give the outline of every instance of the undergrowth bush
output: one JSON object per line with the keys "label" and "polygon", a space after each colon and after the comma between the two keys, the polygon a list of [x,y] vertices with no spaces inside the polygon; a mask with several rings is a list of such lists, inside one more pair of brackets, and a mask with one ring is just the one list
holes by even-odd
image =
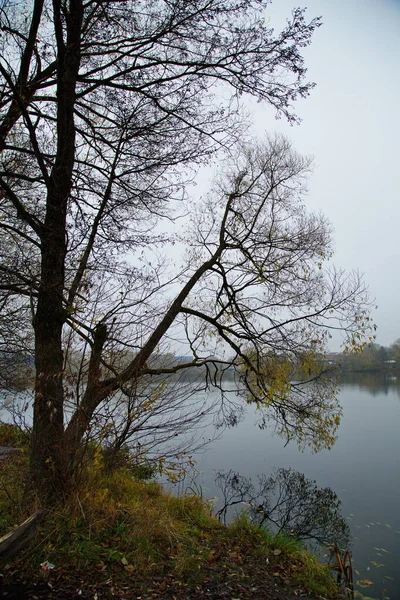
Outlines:
{"label": "undergrowth bush", "polygon": [[139,462],[127,446],[124,446],[117,448],[110,446],[102,447],[102,458],[104,470],[110,472],[123,468],[128,469],[136,479],[145,481],[153,478],[157,474],[157,469],[154,463],[142,457]]}
{"label": "undergrowth bush", "polygon": [[27,430],[23,430],[15,424],[0,422],[0,446],[5,446],[9,447],[18,448],[28,449],[30,445],[30,432]]}
{"label": "undergrowth bush", "polygon": [[29,487],[29,462],[27,452],[17,450],[9,453],[7,457],[0,460],[0,535],[4,535],[11,529],[22,522],[38,508],[38,504],[35,496]]}
{"label": "undergrowth bush", "polygon": [[0,461],[0,536],[8,533],[10,529],[22,522],[37,509],[36,499],[29,487],[29,464],[30,432],[23,430],[15,424],[0,422],[0,446],[8,447],[13,449],[2,455]]}

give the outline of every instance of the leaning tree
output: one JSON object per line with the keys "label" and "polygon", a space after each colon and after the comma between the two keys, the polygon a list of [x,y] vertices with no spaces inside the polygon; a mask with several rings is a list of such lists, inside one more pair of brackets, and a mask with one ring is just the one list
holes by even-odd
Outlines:
{"label": "leaning tree", "polygon": [[[366,293],[359,278],[323,269],[329,255],[329,230],[322,218],[305,214],[301,201],[306,165],[281,138],[269,140],[264,147],[239,147],[231,155],[231,165],[204,204],[192,212],[186,240],[189,247],[186,264],[174,274],[169,264],[155,264],[151,253],[171,242],[160,225],[181,216],[186,183],[192,178],[194,170],[221,149],[229,150],[246,136],[240,97],[249,95],[272,106],[278,115],[296,122],[292,104],[298,97],[306,97],[314,84],[307,82],[301,49],[308,45],[319,20],[306,21],[304,11],[296,8],[279,34],[267,25],[268,0],[143,0],[139,1],[69,0],[5,0],[0,7],[0,151],[1,300],[6,323],[8,308],[20,310],[22,330],[32,322],[35,364],[34,413],[31,464],[33,478],[44,502],[52,503],[70,489],[79,449],[101,410],[105,416],[122,393],[130,402],[128,433],[134,433],[136,420],[149,412],[163,394],[154,394],[150,383],[192,368],[204,368],[206,382],[224,388],[220,374],[231,364],[238,372],[240,394],[268,409],[288,436],[329,443],[339,415],[326,384],[316,377],[324,367],[320,357],[330,327],[342,328],[350,345],[358,345],[369,331]],[[191,359],[175,365],[154,361],[175,335],[186,337]],[[309,375],[306,391],[292,381],[282,363],[302,364]],[[77,382],[67,365],[72,346],[81,359]],[[3,342],[13,346],[13,330],[3,328]],[[146,401],[143,394],[150,384],[151,393]],[[274,355],[281,368],[273,370]]]}

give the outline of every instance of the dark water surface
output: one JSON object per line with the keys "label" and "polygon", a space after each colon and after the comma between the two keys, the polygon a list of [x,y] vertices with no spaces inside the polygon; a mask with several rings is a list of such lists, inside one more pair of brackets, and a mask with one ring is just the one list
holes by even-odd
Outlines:
{"label": "dark water surface", "polygon": [[213,485],[216,471],[233,469],[242,475],[256,479],[257,474],[270,473],[274,467],[293,468],[316,480],[318,487],[331,487],[342,501],[342,513],[348,520],[352,535],[353,566],[359,572],[354,574],[355,581],[364,582],[355,587],[367,597],[400,599],[400,378],[366,374],[346,378],[343,384],[340,399],[344,412],[338,435],[338,440],[332,450],[313,454],[309,451],[299,452],[294,443],[284,447],[284,441],[268,430],[261,430],[254,426],[256,411],[249,411],[242,422],[235,428],[225,431],[220,439],[216,440],[208,451],[197,457],[197,467],[200,472],[198,482],[205,498],[221,497],[221,491]]}

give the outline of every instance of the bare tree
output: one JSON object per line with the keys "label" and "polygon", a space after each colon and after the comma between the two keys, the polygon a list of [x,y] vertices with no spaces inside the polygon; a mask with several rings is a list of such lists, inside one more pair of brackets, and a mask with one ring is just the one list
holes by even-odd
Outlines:
{"label": "bare tree", "polygon": [[[301,49],[308,44],[319,20],[306,21],[304,11],[295,9],[282,32],[276,35],[263,18],[269,2],[242,0],[151,1],[41,0],[17,3],[8,1],[0,7],[1,48],[0,67],[0,228],[13,258],[1,257],[2,293],[6,302],[15,297],[23,314],[32,313],[36,375],[31,466],[34,480],[45,502],[53,502],[70,489],[77,452],[99,409],[129,387],[136,390],[142,380],[201,366],[207,370],[207,383],[222,384],[215,372],[234,364],[242,376],[244,394],[275,409],[286,430],[316,438],[330,421],[324,417],[330,406],[324,394],[289,395],[282,386],[274,395],[261,368],[266,350],[297,354],[310,351],[307,340],[322,348],[332,311],[349,337],[367,334],[366,297],[360,281],[318,270],[329,250],[328,232],[322,218],[305,216],[299,197],[304,164],[281,139],[268,143],[266,148],[242,152],[238,163],[208,203],[192,237],[192,258],[182,271],[164,279],[158,265],[149,264],[148,251],[167,241],[167,235],[154,235],[154,225],[180,214],[179,202],[196,165],[201,164],[220,148],[230,148],[244,133],[239,97],[246,93],[273,106],[279,114],[295,122],[292,103],[308,94],[313,84],[306,81]],[[153,367],[149,358],[183,325],[191,350],[190,360],[171,367]],[[84,348],[84,374],[71,384],[66,375],[67,353],[76,341]],[[212,351],[199,352],[212,334],[234,353],[229,360]],[[127,365],[113,359],[128,349],[132,354]]]}
{"label": "bare tree", "polygon": [[329,224],[319,215],[307,215],[302,202],[310,161],[297,155],[284,138],[276,136],[265,142],[242,149],[236,164],[215,187],[209,198],[200,209],[200,215],[190,236],[193,251],[192,260],[197,267],[191,278],[194,293],[183,301],[180,311],[194,355],[209,337],[217,336],[234,354],[231,359],[240,377],[237,392],[260,409],[260,427],[273,417],[279,432],[289,439],[296,439],[300,445],[311,444],[316,450],[332,445],[341,414],[336,398],[337,386],[334,378],[330,377],[324,355],[324,349],[332,331],[339,330],[344,334],[346,350],[364,348],[365,339],[372,339],[374,327],[369,314],[368,294],[359,274],[338,271],[328,263],[332,253]]}

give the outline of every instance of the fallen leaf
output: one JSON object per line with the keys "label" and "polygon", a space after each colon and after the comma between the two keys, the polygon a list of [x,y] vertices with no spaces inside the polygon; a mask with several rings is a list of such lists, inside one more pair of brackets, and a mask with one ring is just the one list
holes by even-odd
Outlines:
{"label": "fallen leaf", "polygon": [[382,567],[385,565],[382,563],[380,563],[376,561],[371,561],[371,565],[372,564],[376,567]]}
{"label": "fallen leaf", "polygon": [[366,586],[370,586],[374,584],[371,580],[365,579],[364,579],[357,582],[361,587]]}
{"label": "fallen leaf", "polygon": [[129,573],[133,573],[135,569],[135,567],[133,565],[129,564],[124,566],[125,571],[127,571]]}

